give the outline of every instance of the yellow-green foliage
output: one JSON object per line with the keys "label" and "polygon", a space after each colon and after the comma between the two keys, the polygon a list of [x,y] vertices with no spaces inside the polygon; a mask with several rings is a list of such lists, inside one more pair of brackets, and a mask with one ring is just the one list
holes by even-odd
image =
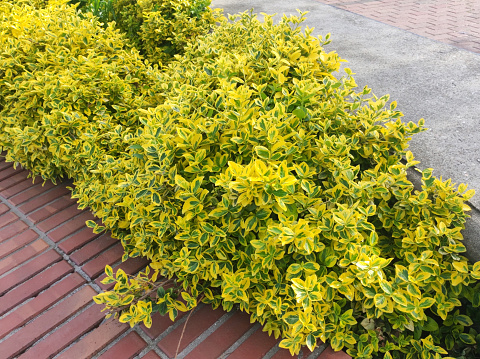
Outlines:
{"label": "yellow-green foliage", "polygon": [[219,10],[212,11],[208,6],[211,1],[201,0],[123,0],[117,0],[114,4],[117,25],[148,60],[153,63],[167,64],[175,54],[181,54],[185,45],[198,36],[207,32],[214,24],[219,15]]}
{"label": "yellow-green foliage", "polygon": [[313,37],[311,29],[299,29],[304,16],[285,18],[276,26],[268,15],[263,23],[251,14],[243,14],[186,45],[184,57],[178,57],[160,72],[143,65],[136,52],[125,51],[122,36],[110,26],[103,31],[93,17],[80,18],[63,1],[41,10],[5,2],[0,3],[0,150],[8,150],[8,158],[48,178],[66,174],[74,179],[74,194],[82,207],[90,207],[104,223],[87,222],[95,231],[110,230],[125,247],[125,257],[145,256],[152,261],[150,269],[134,278],[107,266],[105,283],[116,283],[113,290],[94,297],[122,322],[151,324],[151,313],[158,312],[174,317],[201,301],[230,310],[237,306],[263,325],[265,331],[284,338],[280,344],[295,354],[303,344],[313,350],[318,340],[329,341],[335,350],[345,349],[355,358],[440,358],[447,355],[476,355],[480,317],[476,309],[480,304],[480,262],[473,265],[462,256],[461,230],[467,217],[465,202],[474,192],[433,177],[431,169],[423,171],[421,192],[414,190],[405,170],[417,163],[407,149],[410,136],[423,130],[423,122],[403,124],[393,102],[387,109],[388,96],[376,98],[367,87],[358,93],[350,69],[345,76],[335,75],[342,61],[335,53],[322,49],[328,41]]}
{"label": "yellow-green foliage", "polygon": [[[66,1],[51,2],[47,8],[37,10],[28,5],[12,5],[6,1],[0,5],[0,47],[2,51],[0,58],[0,146],[9,153],[6,159],[17,162],[45,178],[54,178],[65,173],[71,178],[86,169],[85,162],[90,162],[91,156],[88,146],[91,136],[95,136],[95,147],[101,147],[103,154],[117,155],[118,139],[105,137],[104,133],[115,131],[118,137],[138,121],[137,113],[131,111],[141,106],[148,107],[149,102],[145,98],[155,102],[154,75],[143,63],[135,50],[125,50],[123,36],[111,26],[103,30],[91,14],[80,19],[73,7],[66,5]],[[84,151],[83,157],[77,157]]]}
{"label": "yellow-green foliage", "polygon": [[[245,13],[233,24],[224,23],[214,33],[187,48],[184,57],[171,64],[163,78],[170,94],[163,105],[142,112],[142,126],[128,141],[128,151],[115,161],[103,162],[90,183],[78,185],[75,195],[83,205],[90,206],[122,242],[129,256],[146,256],[152,260],[151,267],[167,277],[175,276],[193,298],[205,293],[203,301],[230,310],[236,305],[262,324],[265,331],[285,337],[281,345],[296,354],[302,344],[314,349],[317,340],[329,341],[336,351],[345,347],[352,356],[367,358],[378,352],[381,357],[412,358],[446,355],[444,337],[435,333],[437,321],[451,319],[463,299],[478,306],[480,263],[472,266],[462,255],[461,230],[466,218],[464,200],[474,195],[472,190],[461,196],[450,183],[432,177],[431,170],[424,171],[422,191],[415,191],[406,176],[406,169],[417,163],[406,149],[409,136],[422,130],[421,125],[400,122],[401,113],[384,107],[388,97],[370,97],[368,88],[357,94],[352,76],[337,79],[331,74],[340,68],[338,55],[324,52],[321,40],[300,32],[298,18],[284,19],[275,27],[268,16],[264,25]],[[145,290],[111,277],[107,281],[117,281],[116,291],[97,296],[96,301],[116,309],[128,293],[139,297]],[[172,315],[181,308],[181,302],[164,293],[147,309]],[[119,320],[133,324],[145,319],[145,313],[137,305],[123,310]],[[476,332],[463,333],[461,345],[474,343]],[[429,328],[427,334],[413,330],[416,326]],[[406,156],[406,165],[399,161]]]}

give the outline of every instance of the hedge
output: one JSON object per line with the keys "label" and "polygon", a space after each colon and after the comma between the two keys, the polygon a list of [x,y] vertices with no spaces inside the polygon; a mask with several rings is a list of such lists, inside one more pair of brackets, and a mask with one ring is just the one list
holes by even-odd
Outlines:
{"label": "hedge", "polygon": [[466,202],[475,192],[434,177],[430,168],[422,172],[422,190],[415,190],[406,175],[407,169],[418,163],[407,147],[411,136],[424,130],[423,121],[404,123],[387,96],[375,97],[367,87],[357,93],[352,71],[338,74],[342,60],[336,53],[323,50],[330,40],[312,36],[312,29],[301,29],[305,13],[275,23],[269,15],[261,23],[252,12],[221,19],[214,29],[181,46],[183,55],[170,58],[161,68],[151,67],[112,24],[103,29],[93,16],[79,13],[63,1],[52,2],[43,9],[3,1],[0,6],[1,53],[0,58],[0,150],[7,150],[7,157],[46,179],[67,176],[75,179],[73,194],[81,208],[89,207],[103,223],[87,222],[97,232],[108,230],[123,243],[125,257],[145,256],[152,262],[147,270],[132,278],[107,266],[105,283],[115,283],[114,289],[94,297],[122,322],[151,324],[151,313],[159,312],[175,319],[179,311],[191,310],[199,301],[229,310],[236,308],[249,313],[269,334],[282,337],[281,346],[297,354],[303,344],[313,351],[318,340],[328,341],[336,351],[343,349],[354,358],[473,358],[478,355],[480,288],[480,263],[470,264],[464,256],[461,231],[468,216]]}

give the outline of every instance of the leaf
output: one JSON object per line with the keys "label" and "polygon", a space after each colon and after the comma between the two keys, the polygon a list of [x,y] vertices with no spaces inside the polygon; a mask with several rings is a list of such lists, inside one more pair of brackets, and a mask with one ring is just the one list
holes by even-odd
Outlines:
{"label": "leaf", "polygon": [[439,329],[439,325],[438,324],[433,318],[429,317],[427,317],[427,319],[423,326],[423,330],[431,332],[436,331]]}
{"label": "leaf", "polygon": [[175,176],[175,181],[176,185],[177,185],[183,189],[188,190],[189,190],[189,182],[186,181],[182,176],[178,175]]}
{"label": "leaf", "polygon": [[473,322],[471,318],[466,315],[457,315],[454,317],[454,321],[457,325],[458,324],[465,326],[469,326],[473,325]]}
{"label": "leaf", "polygon": [[262,146],[256,146],[255,149],[256,152],[259,157],[266,160],[270,159],[270,152],[266,147]]}
{"label": "leaf", "polygon": [[476,344],[476,342],[473,336],[469,334],[465,333],[460,333],[459,335],[459,339],[466,344],[471,345]]}
{"label": "leaf", "polygon": [[308,348],[311,352],[313,352],[316,346],[316,338],[311,334],[309,334],[306,339],[306,344]]}
{"label": "leaf", "polygon": [[393,293],[392,298],[396,303],[402,306],[406,307],[408,302],[407,301],[407,300],[403,294],[395,293]]}
{"label": "leaf", "polygon": [[389,282],[388,282],[384,280],[380,280],[379,282],[380,286],[385,293],[389,295],[391,295],[393,293],[393,289]]}
{"label": "leaf", "polygon": [[419,303],[419,308],[426,309],[430,307],[434,304],[435,304],[435,299],[426,297],[428,298],[423,298]]}
{"label": "leaf", "polygon": [[374,231],[372,231],[369,236],[368,244],[371,246],[375,246],[378,242],[378,236],[376,232]]}
{"label": "leaf", "polygon": [[367,330],[374,330],[375,328],[375,320],[371,318],[364,318],[360,324]]}
{"label": "leaf", "polygon": [[111,266],[107,265],[105,267],[105,274],[109,277],[113,277],[113,271]]}
{"label": "leaf", "polygon": [[299,320],[299,318],[298,314],[296,314],[288,313],[284,315],[283,320],[287,323],[291,325],[292,325],[296,324]]}
{"label": "leaf", "polygon": [[306,113],[302,108],[298,107],[292,112],[298,119],[300,119],[301,120],[306,117]]}

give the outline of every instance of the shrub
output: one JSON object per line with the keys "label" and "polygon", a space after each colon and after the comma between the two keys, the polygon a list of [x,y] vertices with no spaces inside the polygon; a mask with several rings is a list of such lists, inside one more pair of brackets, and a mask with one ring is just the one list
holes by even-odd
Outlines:
{"label": "shrub", "polygon": [[[109,154],[115,156],[124,149],[117,149],[118,141],[105,139],[105,133],[115,131],[118,136],[130,132],[129,128],[138,126],[138,114],[132,111],[140,106],[148,107],[151,101],[156,102],[154,73],[144,65],[136,51],[125,49],[123,36],[111,25],[103,30],[92,15],[88,15],[83,19],[78,16],[74,8],[67,5],[64,1],[53,3],[46,8],[37,10],[28,5],[14,6],[7,2],[1,3],[0,18],[1,48],[0,65],[0,147],[8,151],[7,160],[20,163],[35,175],[41,175],[44,179],[65,176],[74,177],[88,169],[87,162],[92,162],[97,147],[101,147],[101,155]],[[91,142],[92,135],[96,140],[96,146],[89,149],[85,142]]]}
{"label": "shrub", "polygon": [[82,207],[90,207],[104,223],[87,222],[97,232],[107,229],[124,244],[125,257],[145,256],[151,260],[150,268],[131,279],[120,269],[116,274],[107,266],[105,283],[115,283],[114,289],[94,297],[122,322],[151,324],[152,312],[168,313],[173,320],[179,312],[191,309],[200,301],[231,310],[236,305],[271,334],[284,337],[280,345],[295,353],[304,345],[313,350],[318,340],[329,341],[335,350],[345,349],[355,358],[441,358],[443,354],[474,358],[478,353],[478,307],[480,303],[480,263],[470,264],[462,255],[461,233],[468,208],[464,203],[474,192],[432,176],[432,170],[422,171],[422,189],[415,191],[405,171],[417,163],[408,149],[409,137],[423,130],[423,124],[403,123],[394,103],[386,108],[388,97],[376,98],[367,87],[357,94],[350,69],[345,77],[334,76],[342,61],[335,53],[323,51],[329,39],[313,38],[311,29],[300,30],[304,16],[285,18],[276,26],[268,15],[262,24],[253,14],[241,14],[184,47],[185,54],[171,62],[161,73],[142,64],[137,53],[125,50],[122,36],[109,25],[104,31],[92,16],[81,19],[62,1],[40,10],[4,2],[0,4],[1,53],[0,58],[0,150],[8,150],[8,158],[48,178],[65,174],[74,178],[74,194]]}
{"label": "shrub", "polygon": [[150,62],[164,64],[169,63],[175,54],[181,54],[186,43],[196,37],[209,31],[219,16],[219,10],[213,11],[209,8],[210,0],[171,0],[167,1],[159,0],[112,0],[113,11],[105,12],[106,16],[102,21],[106,22],[115,20],[119,29],[126,34],[131,42]]}
{"label": "shrub", "polygon": [[[95,297],[97,302],[106,304],[124,322],[149,324],[151,312],[169,313],[173,319],[178,310],[191,309],[202,292],[202,301],[229,310],[237,306],[263,325],[265,331],[284,338],[281,345],[296,354],[303,344],[313,350],[318,339],[330,342],[335,350],[346,348],[353,357],[437,357],[447,353],[440,345],[453,351],[472,350],[476,334],[470,317],[457,311],[465,302],[478,307],[480,264],[470,265],[462,255],[461,230],[466,219],[464,200],[474,195],[472,190],[460,196],[451,183],[434,178],[430,170],[424,170],[422,191],[415,191],[406,176],[406,169],[417,163],[407,149],[410,136],[423,130],[421,124],[403,123],[397,110],[384,108],[388,98],[369,96],[369,89],[354,93],[355,83],[348,68],[346,77],[337,79],[331,74],[341,66],[337,54],[323,52],[322,41],[311,36],[308,28],[303,35],[298,26],[304,18],[285,18],[276,26],[268,16],[264,25],[251,15],[243,14],[234,24],[224,23],[212,33],[187,47],[185,55],[167,69],[163,77],[169,93],[164,104],[143,112],[142,127],[128,141],[128,151],[115,161],[103,162],[94,181],[77,186],[75,195],[83,206],[90,206],[121,241],[129,256],[148,256],[155,271],[154,279],[129,280],[122,271],[116,277],[108,270],[106,282],[116,282],[115,290]],[[454,325],[459,342],[446,344],[436,326],[443,321]],[[178,281],[183,287],[183,302],[175,297],[171,281],[154,284],[158,274]],[[467,188],[461,184],[460,194]],[[399,161],[406,156],[406,165]],[[150,298],[157,288],[156,298]]]}

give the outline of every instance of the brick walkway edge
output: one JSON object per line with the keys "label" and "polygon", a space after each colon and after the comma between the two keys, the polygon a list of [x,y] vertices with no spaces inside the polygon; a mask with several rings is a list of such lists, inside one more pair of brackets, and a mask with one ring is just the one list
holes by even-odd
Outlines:
{"label": "brick walkway edge", "polygon": [[[174,358],[182,331],[186,327],[178,352],[178,358],[199,359],[227,358],[232,359],[285,359],[292,358],[286,349],[278,349],[278,341],[263,332],[259,324],[250,324],[248,315],[241,312],[226,312],[203,305],[196,308],[190,317],[188,325],[184,326],[188,313],[183,313],[173,324],[168,317],[154,316],[151,329],[140,326],[133,329],[112,319],[105,320],[100,305],[94,304],[91,297],[109,287],[100,283],[106,263],[117,269],[121,268],[131,275],[146,267],[147,262],[143,259],[130,259],[122,264],[121,259],[123,252],[122,245],[107,234],[94,234],[91,229],[85,226],[85,221],[94,218],[91,212],[78,210],[75,201],[70,198],[67,182],[55,186],[48,180],[44,185],[42,180],[27,178],[28,172],[19,168],[15,169],[0,156],[0,359],[15,358],[51,358],[74,359],[97,358],[125,359],[130,358],[161,359]],[[335,353],[323,344],[312,353],[306,349],[297,357],[311,359],[346,359],[351,357],[342,352]]]}
{"label": "brick walkway edge", "polygon": [[409,31],[418,35],[474,52],[480,53],[480,1],[475,0],[351,0],[316,0],[316,1],[349,11],[383,23]]}

